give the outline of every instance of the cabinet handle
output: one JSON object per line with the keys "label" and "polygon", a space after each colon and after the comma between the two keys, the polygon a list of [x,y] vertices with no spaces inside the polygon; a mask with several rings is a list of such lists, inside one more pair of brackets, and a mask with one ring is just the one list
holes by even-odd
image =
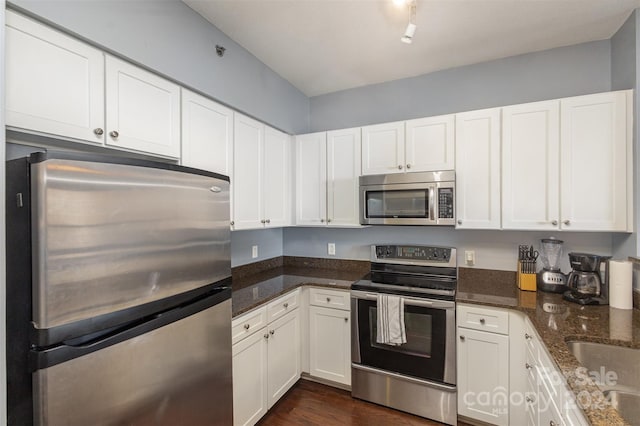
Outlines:
{"label": "cabinet handle", "polygon": [[250,326],[250,324],[245,324],[244,327],[245,330],[249,330]]}
{"label": "cabinet handle", "polygon": [[283,306],[285,309],[288,308],[289,304],[288,306],[288,303],[284,303]]}
{"label": "cabinet handle", "polygon": [[330,303],[331,302],[331,298],[329,297],[326,298],[327,303]]}
{"label": "cabinet handle", "polygon": [[402,165],[398,165],[398,169],[401,170],[403,169],[403,166]]}
{"label": "cabinet handle", "polygon": [[344,319],[345,322],[348,322],[348,318],[346,316]]}
{"label": "cabinet handle", "polygon": [[525,339],[527,340],[531,340],[532,338],[532,336],[527,333],[525,333]]}
{"label": "cabinet handle", "polygon": [[480,324],[484,325],[486,321],[484,320],[486,319],[482,318],[479,320]]}
{"label": "cabinet handle", "polygon": [[269,337],[269,334],[267,333],[265,333],[263,337],[266,339],[270,338]]}
{"label": "cabinet handle", "polygon": [[565,225],[570,225],[570,220],[564,220],[563,223]]}
{"label": "cabinet handle", "polygon": [[269,333],[270,335],[274,335],[275,331],[274,330],[270,330]]}
{"label": "cabinet handle", "polygon": [[552,419],[549,423],[550,426],[557,426],[556,421],[555,423]]}
{"label": "cabinet handle", "polygon": [[98,128],[94,129],[94,134],[99,135],[97,136],[103,135],[104,131],[102,128]]}
{"label": "cabinet handle", "polygon": [[112,138],[117,139],[119,136],[119,132],[114,130],[113,132],[112,130],[109,134]]}
{"label": "cabinet handle", "polygon": [[457,222],[460,226],[462,224],[462,220],[458,219],[460,220],[457,220]]}
{"label": "cabinet handle", "polygon": [[320,220],[321,223],[324,223],[324,219],[322,217]]}
{"label": "cabinet handle", "polygon": [[465,341],[465,337],[466,336],[462,335],[459,337],[461,341]]}
{"label": "cabinet handle", "polygon": [[556,220],[552,220],[551,223],[553,226],[557,226],[558,225],[558,221]]}
{"label": "cabinet handle", "polygon": [[266,219],[266,223],[269,224],[270,223],[270,219]]}
{"label": "cabinet handle", "polygon": [[331,221],[332,220],[328,218],[327,221],[327,223],[330,223]]}
{"label": "cabinet handle", "polygon": [[265,220],[263,218],[261,221],[262,224],[265,224]]}
{"label": "cabinet handle", "polygon": [[412,168],[411,167],[411,164],[407,164],[406,167],[408,169]]}
{"label": "cabinet handle", "polygon": [[529,370],[533,367],[528,363],[525,363],[525,367],[528,371]]}
{"label": "cabinet handle", "polygon": [[230,223],[231,226],[234,226],[235,224],[234,220],[233,222],[232,220]]}
{"label": "cabinet handle", "polygon": [[527,402],[531,404],[535,403],[535,401],[533,397],[528,396],[525,398],[526,402]]}

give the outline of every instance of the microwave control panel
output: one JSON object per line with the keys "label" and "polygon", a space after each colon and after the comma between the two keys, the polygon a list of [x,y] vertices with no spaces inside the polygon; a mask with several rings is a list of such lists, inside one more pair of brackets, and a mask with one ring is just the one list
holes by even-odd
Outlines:
{"label": "microwave control panel", "polygon": [[438,188],[438,219],[454,219],[454,192],[453,188]]}

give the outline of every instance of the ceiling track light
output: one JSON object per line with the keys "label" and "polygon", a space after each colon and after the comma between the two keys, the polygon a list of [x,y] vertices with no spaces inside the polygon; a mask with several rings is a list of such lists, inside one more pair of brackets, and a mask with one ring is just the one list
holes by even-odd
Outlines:
{"label": "ceiling track light", "polygon": [[410,19],[404,34],[400,40],[404,43],[411,44],[417,27],[415,23],[416,19],[416,6],[417,8],[416,0],[412,0],[409,4],[410,8]]}

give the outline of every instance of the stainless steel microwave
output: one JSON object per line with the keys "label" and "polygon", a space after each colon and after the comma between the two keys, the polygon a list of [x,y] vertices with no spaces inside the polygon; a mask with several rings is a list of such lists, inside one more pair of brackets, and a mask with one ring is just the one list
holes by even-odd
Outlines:
{"label": "stainless steel microwave", "polygon": [[439,171],[437,172],[423,172],[360,176],[360,223],[364,225],[455,225],[455,171]]}

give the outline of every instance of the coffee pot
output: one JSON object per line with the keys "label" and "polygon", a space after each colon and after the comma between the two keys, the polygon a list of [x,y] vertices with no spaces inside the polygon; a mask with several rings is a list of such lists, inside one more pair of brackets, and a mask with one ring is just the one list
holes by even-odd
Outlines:
{"label": "coffee pot", "polygon": [[[569,253],[570,264],[572,269],[567,278],[567,286],[569,289],[563,295],[563,299],[576,303],[587,305],[604,305],[608,304],[608,260],[612,257],[585,253]],[[601,269],[604,264],[604,281],[603,279]]]}

